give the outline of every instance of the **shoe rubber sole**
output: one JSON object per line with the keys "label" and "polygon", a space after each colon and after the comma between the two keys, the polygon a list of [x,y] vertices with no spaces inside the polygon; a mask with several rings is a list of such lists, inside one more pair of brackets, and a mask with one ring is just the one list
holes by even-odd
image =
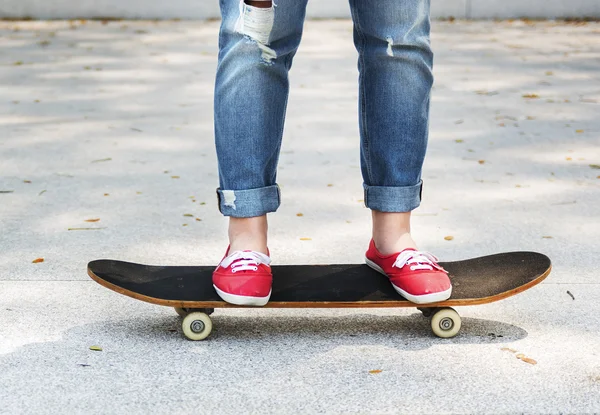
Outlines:
{"label": "shoe rubber sole", "polygon": [[[393,288],[401,295],[406,299],[413,303],[418,304],[425,304],[443,301],[447,300],[451,295],[452,291],[452,287],[445,291],[435,293],[419,295],[414,295],[410,294],[392,283]],[[382,268],[372,261],[365,257],[366,264],[373,269],[387,277],[387,275]]]}
{"label": "shoe rubber sole", "polygon": [[236,305],[251,306],[263,306],[267,304],[270,298],[272,290],[267,297],[260,297],[244,296],[227,293],[223,291],[218,288],[213,284],[213,286],[218,294],[225,302]]}

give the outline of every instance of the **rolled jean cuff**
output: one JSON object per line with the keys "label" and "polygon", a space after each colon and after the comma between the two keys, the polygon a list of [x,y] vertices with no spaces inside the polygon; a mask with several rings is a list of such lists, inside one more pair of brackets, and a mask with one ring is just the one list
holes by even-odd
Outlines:
{"label": "rolled jean cuff", "polygon": [[411,186],[396,187],[384,186],[369,186],[363,183],[364,191],[364,198],[366,207],[376,211],[387,212],[409,212],[419,207],[421,200],[423,182],[421,180],[417,185]]}
{"label": "rolled jean cuff", "polygon": [[280,204],[280,190],[278,184],[260,188],[244,190],[223,190],[219,188],[217,190],[218,203],[220,212],[225,216],[241,218],[255,217],[262,216],[268,213],[275,212],[278,208]]}

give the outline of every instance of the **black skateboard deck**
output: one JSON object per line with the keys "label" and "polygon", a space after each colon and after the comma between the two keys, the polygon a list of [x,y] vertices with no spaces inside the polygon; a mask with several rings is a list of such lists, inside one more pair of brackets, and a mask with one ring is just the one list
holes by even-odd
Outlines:
{"label": "black skateboard deck", "polygon": [[[448,307],[483,304],[497,301],[529,289],[544,280],[551,271],[551,261],[546,255],[533,252],[510,252],[459,261],[439,263],[449,272],[453,287],[452,298],[442,302],[420,305],[412,303],[400,296],[393,288],[387,278],[365,265],[276,265],[272,267],[273,277],[272,295],[266,307],[277,308],[418,307],[424,315],[432,317],[432,328],[435,334],[441,337],[454,337],[460,328],[460,318],[456,312]],[[113,260],[98,260],[88,263],[88,273],[96,282],[116,292],[140,300],[155,304],[175,307],[178,313],[185,317],[183,327],[185,335],[191,339],[199,340],[208,336],[213,326],[208,316],[215,308],[230,307],[241,307],[226,303],[219,298],[212,285],[212,273],[215,266],[152,266]],[[199,333],[195,334],[193,323]]]}

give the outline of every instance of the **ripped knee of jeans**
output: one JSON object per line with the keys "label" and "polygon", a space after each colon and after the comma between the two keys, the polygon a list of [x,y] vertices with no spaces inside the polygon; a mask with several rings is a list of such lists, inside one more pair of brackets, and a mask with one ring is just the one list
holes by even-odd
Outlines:
{"label": "ripped knee of jeans", "polygon": [[276,52],[268,46],[274,24],[275,12],[276,5],[273,0],[240,0],[240,15],[235,27],[235,31],[254,41],[262,52],[262,59],[267,63],[271,63],[277,56]]}

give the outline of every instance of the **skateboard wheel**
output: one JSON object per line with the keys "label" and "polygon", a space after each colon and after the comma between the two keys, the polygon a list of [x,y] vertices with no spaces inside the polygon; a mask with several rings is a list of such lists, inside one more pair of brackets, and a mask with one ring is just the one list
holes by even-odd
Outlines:
{"label": "skateboard wheel", "polygon": [[210,318],[206,313],[200,312],[191,312],[185,316],[182,323],[182,327],[184,335],[189,339],[194,341],[203,340],[209,336],[212,330],[212,322]]}
{"label": "skateboard wheel", "polygon": [[461,319],[458,313],[453,308],[442,308],[435,312],[431,320],[431,327],[434,334],[441,338],[450,338],[456,336],[460,330],[461,326]]}

